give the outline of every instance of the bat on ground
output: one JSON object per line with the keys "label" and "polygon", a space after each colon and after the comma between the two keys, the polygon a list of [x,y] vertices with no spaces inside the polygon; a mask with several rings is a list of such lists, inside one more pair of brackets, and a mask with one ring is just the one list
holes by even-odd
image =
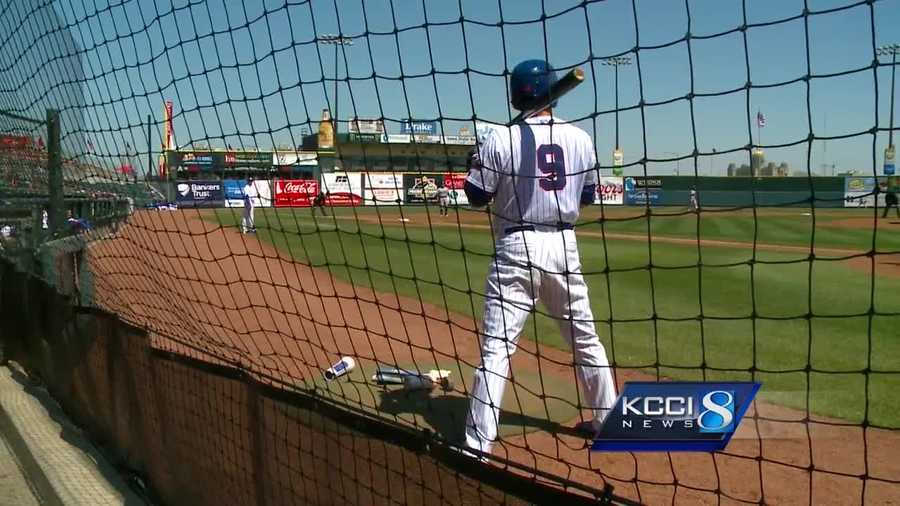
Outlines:
{"label": "bat on ground", "polygon": [[376,372],[372,377],[373,381],[380,385],[387,385],[392,384],[403,385],[404,389],[411,390],[416,390],[423,389],[430,390],[439,385],[444,391],[449,391],[453,389],[453,384],[450,378],[451,371],[447,370],[430,370],[421,374],[396,368],[384,367],[379,367]]}
{"label": "bat on ground", "polygon": [[584,72],[579,68],[575,68],[560,79],[552,86],[547,94],[536,98],[523,109],[507,126],[526,120],[538,112],[545,109],[552,103],[579,85],[584,81]]}

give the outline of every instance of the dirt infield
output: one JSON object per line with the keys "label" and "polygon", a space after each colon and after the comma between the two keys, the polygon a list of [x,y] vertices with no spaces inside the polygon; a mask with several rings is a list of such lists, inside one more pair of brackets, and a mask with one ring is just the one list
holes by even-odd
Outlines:
{"label": "dirt infield", "polygon": [[[368,368],[375,359],[394,364],[414,363],[423,368],[458,361],[474,367],[478,362],[478,347],[473,318],[449,313],[443,308],[337,281],[324,269],[311,269],[250,236],[203,221],[196,211],[161,212],[139,210],[113,237],[92,243],[88,256],[99,305],[152,332],[155,346],[183,354],[237,364],[272,382],[288,385],[308,384],[341,355],[354,355]],[[889,504],[900,496],[900,433],[806,421],[804,413],[758,403],[758,419],[751,412],[725,454],[599,454],[586,451],[586,441],[560,431],[536,430],[505,438],[494,451],[499,456],[598,488],[612,482],[615,493],[651,504],[712,504],[737,502],[851,504],[864,500],[870,504]],[[513,360],[512,371],[523,369],[574,381],[571,354],[524,340]],[[640,372],[618,370],[617,381],[647,378]],[[322,391],[339,401],[344,397],[339,389],[360,387],[337,383],[337,390]],[[475,214],[463,219],[463,226],[485,226]],[[413,424],[411,417],[385,411],[380,414]],[[457,388],[463,393],[472,378],[459,378]],[[381,394],[374,388],[359,395],[376,397]],[[638,240],[633,238],[606,236],[611,239]],[[515,396],[512,383],[506,396]]]}

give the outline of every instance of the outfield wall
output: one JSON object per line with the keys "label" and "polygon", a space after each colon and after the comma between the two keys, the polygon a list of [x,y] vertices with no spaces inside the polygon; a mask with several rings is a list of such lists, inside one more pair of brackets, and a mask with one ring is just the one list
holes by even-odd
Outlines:
{"label": "outfield wall", "polygon": [[802,177],[704,177],[682,176],[623,177],[624,205],[676,206],[687,207],[691,190],[696,189],[701,206],[712,207],[783,207],[787,206],[844,207],[845,182],[843,177],[806,178]]}
{"label": "outfield wall", "polygon": [[[876,186],[883,192],[888,184],[887,178],[861,177],[727,177],[649,176],[626,177],[602,176],[594,204],[636,206],[688,206],[691,189],[695,187],[702,207],[871,207],[878,201],[880,207],[884,205],[883,195],[877,201]],[[462,188],[464,173],[382,172],[335,172],[322,174],[321,179],[305,180],[277,179],[255,182],[263,187],[256,206],[295,207],[309,207],[318,191],[331,193],[325,202],[327,206],[412,205],[437,204],[436,191],[439,186],[446,184],[456,205],[468,205]],[[244,180],[202,180],[174,182],[176,201],[181,207],[239,207],[244,204],[238,199]]]}

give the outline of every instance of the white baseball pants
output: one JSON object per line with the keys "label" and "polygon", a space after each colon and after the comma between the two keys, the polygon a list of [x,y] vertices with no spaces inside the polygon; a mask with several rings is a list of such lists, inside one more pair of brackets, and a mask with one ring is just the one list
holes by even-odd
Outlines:
{"label": "white baseball pants", "polygon": [[246,233],[247,232],[255,229],[254,210],[254,206],[251,204],[245,203],[241,223],[242,232]]}
{"label": "white baseball pants", "polygon": [[574,353],[576,374],[582,390],[582,407],[592,409],[595,423],[600,423],[617,398],[615,383],[605,350],[596,333],[586,285],[581,272],[581,265],[574,231],[532,231],[514,232],[499,238],[495,244],[495,253],[486,284],[486,297],[481,337],[482,362],[475,374],[465,432],[466,446],[489,453],[497,435],[500,409],[506,384],[510,358],[517,349],[517,343],[525,323],[537,300],[543,302],[551,316],[558,319],[560,331]]}

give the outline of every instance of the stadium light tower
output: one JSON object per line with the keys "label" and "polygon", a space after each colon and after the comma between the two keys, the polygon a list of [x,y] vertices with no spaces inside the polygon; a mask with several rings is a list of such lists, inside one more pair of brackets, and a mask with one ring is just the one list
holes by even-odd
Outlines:
{"label": "stadium light tower", "polygon": [[318,41],[323,44],[330,44],[335,46],[335,64],[334,77],[335,81],[334,86],[334,112],[333,116],[334,124],[334,132],[336,137],[338,130],[338,61],[338,57],[340,46],[351,45],[353,44],[353,39],[351,38],[333,34],[324,34],[319,37]]}
{"label": "stadium light tower", "polygon": [[618,113],[619,109],[618,76],[618,67],[624,65],[629,65],[632,63],[630,57],[620,56],[622,57],[611,57],[603,60],[602,64],[608,66],[612,66],[614,70],[615,108],[615,148],[619,150],[619,136]]}
{"label": "stadium light tower", "polygon": [[895,77],[897,61],[897,55],[900,50],[900,45],[895,43],[886,45],[876,49],[876,56],[882,56],[891,55],[892,59],[891,74],[890,126],[888,147],[885,149],[884,164],[884,174],[889,175],[894,175],[894,167],[895,151],[893,141],[894,117]]}

